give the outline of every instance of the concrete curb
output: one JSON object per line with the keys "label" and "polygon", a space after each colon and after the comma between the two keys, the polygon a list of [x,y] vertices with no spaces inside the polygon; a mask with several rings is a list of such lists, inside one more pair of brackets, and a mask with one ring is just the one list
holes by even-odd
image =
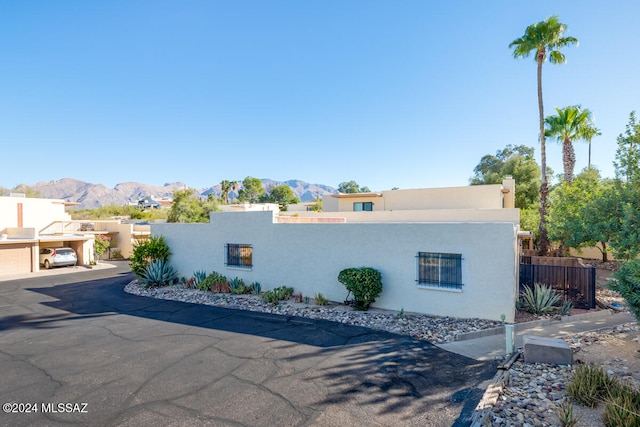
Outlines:
{"label": "concrete curb", "polygon": [[[547,326],[556,323],[568,323],[588,319],[594,319],[611,316],[614,314],[612,310],[599,310],[594,312],[578,314],[571,316],[562,316],[560,320],[544,319],[514,324],[514,329],[516,333],[525,330],[543,326]],[[500,326],[500,327],[489,329],[459,334],[456,336],[455,341],[461,341],[485,337],[504,334],[505,330],[504,326]]]}

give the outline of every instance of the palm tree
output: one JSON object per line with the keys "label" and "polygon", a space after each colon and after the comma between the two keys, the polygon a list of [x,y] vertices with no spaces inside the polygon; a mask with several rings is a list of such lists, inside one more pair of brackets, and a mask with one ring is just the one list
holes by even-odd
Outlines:
{"label": "palm tree", "polygon": [[230,186],[230,188],[231,192],[235,192],[239,187],[239,185],[238,181],[231,181]]}
{"label": "palm tree", "polygon": [[539,130],[541,161],[540,211],[539,234],[539,252],[542,256],[547,254],[549,245],[546,227],[546,216],[548,193],[545,140],[543,99],[542,92],[542,65],[548,57],[551,63],[560,64],[565,62],[565,57],[559,49],[570,45],[577,44],[578,40],[572,37],[563,37],[566,26],[558,21],[558,17],[554,15],[545,20],[531,25],[527,27],[523,36],[510,43],[509,48],[513,48],[513,54],[515,58],[521,58],[528,57],[534,51],[537,65],[537,78],[539,121]]}
{"label": "palm tree", "polygon": [[226,205],[229,203],[229,192],[231,188],[231,182],[227,180],[224,180],[220,182],[221,187],[222,199]]}
{"label": "palm tree", "polygon": [[601,130],[595,127],[591,127],[589,128],[584,130],[584,138],[587,140],[588,144],[588,169],[591,169],[591,145],[592,139],[594,136],[598,136],[602,135]]}
{"label": "palm tree", "polygon": [[554,138],[563,144],[563,154],[564,180],[568,183],[573,182],[573,173],[575,165],[575,153],[572,141],[583,139],[589,141],[598,131],[593,122],[591,111],[578,105],[561,108],[556,108],[557,115],[550,116],[545,119],[546,128],[545,133],[546,137]]}

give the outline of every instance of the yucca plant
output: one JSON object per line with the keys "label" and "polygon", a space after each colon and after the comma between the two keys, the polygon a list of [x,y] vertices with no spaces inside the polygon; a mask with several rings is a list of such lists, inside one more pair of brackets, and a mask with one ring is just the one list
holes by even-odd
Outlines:
{"label": "yucca plant", "polygon": [[177,281],[178,277],[176,272],[171,265],[163,260],[154,260],[147,265],[140,276],[139,280],[142,285],[147,288],[171,285]]}
{"label": "yucca plant", "polygon": [[315,304],[323,306],[328,304],[328,299],[321,293],[316,293],[314,297]]}
{"label": "yucca plant", "polygon": [[524,308],[531,313],[536,315],[551,312],[557,310],[555,306],[561,298],[561,295],[555,291],[552,287],[547,285],[536,283],[533,289],[529,286],[525,286],[521,296]]}
{"label": "yucca plant", "polygon": [[619,386],[616,378],[610,378],[601,366],[587,365],[579,365],[576,369],[572,381],[568,384],[566,389],[569,397],[574,401],[584,406],[590,407],[594,407],[607,396],[608,390],[617,389]]}
{"label": "yucca plant", "polygon": [[568,400],[564,400],[557,408],[557,414],[561,427],[573,427],[577,424],[578,420],[574,414],[573,408],[573,404]]}

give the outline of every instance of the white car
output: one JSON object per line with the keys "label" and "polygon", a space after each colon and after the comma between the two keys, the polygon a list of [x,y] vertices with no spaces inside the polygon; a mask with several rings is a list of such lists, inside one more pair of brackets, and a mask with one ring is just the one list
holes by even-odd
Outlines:
{"label": "white car", "polygon": [[47,269],[57,266],[75,266],[77,262],[77,256],[75,252],[72,248],[64,247],[57,248],[44,248],[40,250],[39,259],[40,264],[44,266]]}

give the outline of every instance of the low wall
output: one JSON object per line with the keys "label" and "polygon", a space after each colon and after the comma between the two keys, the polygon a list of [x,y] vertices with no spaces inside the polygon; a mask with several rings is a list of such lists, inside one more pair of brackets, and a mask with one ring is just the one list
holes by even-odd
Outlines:
{"label": "low wall", "polygon": [[[169,260],[180,276],[189,277],[197,270],[216,271],[230,278],[239,277],[249,283],[260,282],[264,291],[281,285],[290,286],[307,296],[312,296],[319,292],[331,300],[341,302],[347,297],[347,291],[337,280],[338,273],[345,268],[366,266],[380,270],[383,278],[383,292],[373,306],[391,310],[426,313],[431,315],[500,320],[503,313],[509,323],[514,320],[518,281],[517,272],[518,259],[516,229],[511,223],[325,223],[295,224],[277,223],[273,212],[243,212],[239,213],[212,213],[210,224],[151,224],[151,234],[164,236],[172,254]],[[417,285],[417,252],[453,253],[462,255],[462,289],[427,288]],[[249,270],[225,266],[225,247],[227,243],[251,245],[253,264]]]}

